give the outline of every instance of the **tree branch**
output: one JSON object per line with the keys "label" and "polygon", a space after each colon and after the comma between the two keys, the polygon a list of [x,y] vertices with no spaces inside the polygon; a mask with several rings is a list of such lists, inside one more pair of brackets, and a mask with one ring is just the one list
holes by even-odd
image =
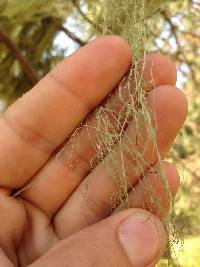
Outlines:
{"label": "tree branch", "polygon": [[[190,74],[192,78],[193,81],[197,87],[199,86],[199,82],[197,80],[196,75],[194,69],[193,71],[194,62],[189,61],[185,55],[184,49],[182,49],[182,47],[180,43],[179,36],[178,38],[177,30],[170,18],[167,14],[166,11],[163,11],[161,12],[165,20],[168,24],[170,28],[172,36],[175,38],[176,43],[177,47],[176,56],[180,63],[182,61],[188,65],[190,69]],[[189,32],[189,34],[193,34],[191,33]],[[183,34],[186,35],[186,33]],[[181,55],[181,59],[180,57]]]}
{"label": "tree branch", "polygon": [[63,26],[62,26],[58,29],[64,32],[68,37],[77,43],[81,46],[83,46],[87,44],[87,42],[83,41],[77,37],[74,33],[70,31],[66,28]]}
{"label": "tree branch", "polygon": [[94,22],[89,18],[87,16],[81,9],[77,2],[77,0],[71,0],[72,3],[77,10],[80,15],[90,24],[101,33],[102,33],[102,28],[99,26],[101,25],[99,25]]}
{"label": "tree branch", "polygon": [[20,50],[16,45],[10,38],[4,30],[0,27],[0,41],[6,45],[10,50],[14,56],[20,63],[23,70],[31,84],[34,85],[39,81],[37,74],[33,68],[30,63],[24,55],[23,56]]}

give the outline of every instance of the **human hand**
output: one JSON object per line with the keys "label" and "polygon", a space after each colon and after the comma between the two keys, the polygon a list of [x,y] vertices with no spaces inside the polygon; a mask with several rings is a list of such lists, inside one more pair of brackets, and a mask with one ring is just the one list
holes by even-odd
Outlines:
{"label": "human hand", "polygon": [[[130,181],[135,188],[134,192],[129,192],[129,198],[131,209],[110,216],[110,200],[115,190],[115,183],[105,170],[104,162],[101,162],[91,174],[91,159],[95,157],[95,152],[85,129],[80,130],[76,141],[79,147],[77,155],[70,144],[65,145],[67,137],[74,131],[77,126],[117,85],[129,69],[131,62],[131,54],[127,43],[119,37],[113,36],[94,41],[63,61],[31,90],[9,108],[2,116],[0,123],[1,134],[0,139],[0,219],[1,223],[0,232],[0,266],[25,266],[29,265],[34,267],[49,266],[68,266],[72,267],[107,266],[153,266],[164,252],[166,241],[164,229],[161,221],[154,215],[140,208],[149,201],[144,188],[140,183],[136,184],[140,176],[130,176]],[[176,71],[172,62],[164,56],[151,54],[148,59],[153,63],[151,71],[147,64],[144,74],[145,83],[148,91],[147,100],[149,107],[155,109],[158,148],[162,156],[166,154],[186,117],[187,105],[184,95],[174,87],[176,80]],[[179,182],[178,175],[173,166],[165,163],[165,168],[169,181],[169,186],[174,196]],[[162,202],[166,213],[168,208],[167,196],[154,173],[148,173],[148,179],[158,193],[162,195]],[[89,193],[82,208],[80,203],[82,199],[89,174],[90,174]],[[153,151],[145,156],[147,162],[156,167],[156,156]],[[150,71],[153,75],[156,88],[152,86]],[[65,150],[70,150],[72,156],[66,158]],[[15,191],[21,192],[15,197],[12,196]],[[95,126],[95,118],[91,118],[91,122]],[[153,93],[158,97],[153,102]],[[128,128],[135,127],[131,122]]]}

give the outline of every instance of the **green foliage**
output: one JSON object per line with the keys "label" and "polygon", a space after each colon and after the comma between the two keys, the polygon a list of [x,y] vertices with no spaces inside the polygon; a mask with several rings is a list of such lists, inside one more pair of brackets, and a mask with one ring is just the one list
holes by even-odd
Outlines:
{"label": "green foliage", "polygon": [[5,18],[4,19],[4,22],[9,21],[15,22],[19,24],[23,24],[31,21],[37,23],[41,20],[52,15],[56,18],[58,19],[62,18],[65,19],[69,9],[69,4],[66,4],[64,1],[60,0],[55,1],[53,0],[49,0],[48,3],[44,0],[28,0],[30,1],[22,0],[13,0],[11,1],[5,1],[5,2],[1,10],[1,17]]}
{"label": "green foliage", "polygon": [[[54,39],[63,23],[70,11],[71,6],[64,1],[60,0],[55,1],[51,0],[47,3],[43,0],[32,0],[28,1],[22,0],[12,0],[12,1],[1,3],[2,7],[0,14],[0,24],[9,37],[26,57],[30,62],[38,77],[39,78],[48,73],[51,68],[63,57],[63,53],[61,54],[58,52],[56,56],[51,56],[52,51],[56,48],[53,45]],[[36,81],[30,81],[22,70],[20,64],[12,55],[13,51],[8,48],[4,42],[0,44],[0,80],[4,82],[0,82],[0,96],[8,102],[8,104],[31,88]]]}
{"label": "green foliage", "polygon": [[159,9],[160,11],[163,7],[164,9],[164,5],[166,6],[169,2],[169,0],[146,0],[146,16],[149,17],[150,17],[155,14],[159,12]]}

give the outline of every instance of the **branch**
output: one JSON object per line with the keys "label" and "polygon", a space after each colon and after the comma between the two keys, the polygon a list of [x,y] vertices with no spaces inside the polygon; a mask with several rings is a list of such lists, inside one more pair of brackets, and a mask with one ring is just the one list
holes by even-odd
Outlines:
{"label": "branch", "polygon": [[32,67],[30,63],[24,55],[23,56],[20,50],[16,45],[10,38],[4,30],[0,27],[0,41],[6,45],[10,50],[13,54],[15,58],[19,61],[23,70],[31,84],[34,85],[39,81],[39,79],[36,72],[35,71]]}
{"label": "branch", "polygon": [[176,28],[169,17],[168,16],[166,12],[164,11],[161,12],[161,13],[163,16],[165,20],[168,24],[170,28],[172,35],[174,36],[177,47],[177,54],[179,54],[181,50],[181,46],[179,40],[176,30]]}
{"label": "branch", "polygon": [[89,18],[87,16],[81,9],[77,2],[77,0],[71,0],[72,3],[82,17],[90,24],[101,33],[102,33],[102,28],[99,26],[101,25],[99,25],[94,22]]}
{"label": "branch", "polygon": [[62,26],[58,29],[64,32],[64,34],[65,32],[67,36],[71,39],[77,43],[81,46],[83,46],[87,44],[87,42],[83,41],[77,37],[74,33],[70,31],[66,28],[63,26]]}
{"label": "branch", "polygon": [[[196,86],[199,86],[199,82],[197,80],[194,70],[193,71],[194,62],[190,62],[185,55],[184,51],[182,51],[182,49],[177,32],[176,28],[169,17],[165,11],[162,11],[162,14],[165,20],[168,24],[170,27],[171,32],[175,39],[177,47],[176,55],[178,59],[180,62],[183,61],[190,67],[191,75],[193,81]],[[181,61],[180,57],[181,55],[182,59]]]}

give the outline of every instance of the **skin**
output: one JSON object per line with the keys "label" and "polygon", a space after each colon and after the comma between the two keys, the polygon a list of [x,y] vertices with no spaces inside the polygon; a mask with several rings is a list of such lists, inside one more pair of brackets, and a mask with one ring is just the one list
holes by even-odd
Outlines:
{"label": "skin", "polygon": [[[165,235],[161,220],[168,212],[168,199],[157,174],[148,173],[148,180],[155,190],[162,196],[163,210],[162,214],[157,214],[160,218],[141,209],[144,202],[148,205],[149,201],[145,188],[140,183],[136,184],[140,176],[130,176],[130,182],[135,188],[134,194],[130,192],[130,209],[111,216],[110,211],[110,198],[115,191],[114,181],[105,171],[105,167],[103,162],[98,165],[94,172],[90,173],[90,161],[95,158],[95,153],[85,130],[81,130],[76,138],[78,143],[80,152],[76,155],[77,165],[70,168],[75,159],[73,147],[66,143],[67,138],[75,129],[80,122],[85,119],[96,106],[102,102],[104,106],[108,101],[105,97],[110,93],[115,94],[118,89],[117,85],[128,71],[131,64],[131,52],[127,43],[118,36],[110,36],[95,40],[63,61],[45,77],[30,91],[11,106],[2,116],[0,120],[1,133],[0,138],[0,219],[1,223],[0,232],[0,265],[5,267],[30,265],[34,267],[47,266],[105,266],[105,262],[110,266],[132,266],[130,259],[116,240],[116,232],[124,220],[133,214],[150,216],[160,230],[162,238],[158,245],[158,251],[152,260],[151,267],[161,257],[165,248]],[[154,108],[157,127],[157,141],[160,152],[163,158],[170,148],[185,119],[187,112],[187,100],[181,91],[175,88],[176,78],[176,68],[169,58],[157,54],[150,54],[148,62],[143,75],[149,108]],[[175,195],[179,182],[179,178],[175,168],[168,163],[164,163],[172,194]],[[91,179],[89,196],[82,209],[80,203],[89,174]],[[156,159],[153,152],[145,156],[146,160],[157,168]],[[127,129],[127,135],[131,136],[134,130],[133,121]],[[65,155],[66,148],[71,150],[72,157],[67,159]],[[141,129],[141,136],[145,140],[145,132]],[[95,126],[95,118],[91,117],[91,123]],[[152,85],[152,74],[156,87]],[[152,99],[156,93],[156,104]],[[126,164],[133,164],[126,158]],[[147,266],[140,262],[137,266]],[[126,95],[126,86],[123,91]],[[154,207],[149,206],[152,212]]]}

